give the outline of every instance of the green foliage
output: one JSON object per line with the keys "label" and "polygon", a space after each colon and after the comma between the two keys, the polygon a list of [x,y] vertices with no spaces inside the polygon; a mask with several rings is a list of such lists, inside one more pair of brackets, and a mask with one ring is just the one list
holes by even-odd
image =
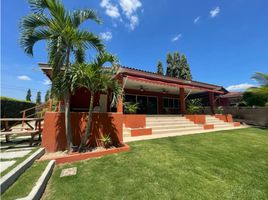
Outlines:
{"label": "green foliage", "polygon": [[[7,97],[1,97],[1,118],[20,118],[22,117],[22,113],[20,113],[21,111],[35,106],[37,104],[27,101],[23,101]],[[33,114],[34,112],[34,110],[27,113],[28,114]]]}
{"label": "green foliage", "polygon": [[179,78],[186,80],[192,80],[192,77],[189,64],[188,63],[187,59],[185,55],[182,55],[181,57],[179,69]]}
{"label": "green foliage", "polygon": [[98,140],[102,141],[105,147],[106,148],[110,147],[111,143],[112,145],[112,140],[109,134],[105,135],[102,135],[101,139]]}
{"label": "green foliage", "polygon": [[157,68],[157,74],[164,75],[164,73],[163,66],[161,61],[158,61]]}
{"label": "green foliage", "polygon": [[32,97],[31,93],[31,90],[29,89],[27,90],[26,101],[31,101],[31,95]]}
{"label": "green foliage", "polygon": [[256,72],[254,76],[252,76],[252,78],[259,82],[260,86],[261,87],[253,87],[248,89],[248,90],[246,91],[251,92],[258,95],[266,97],[264,96],[266,96],[268,100],[268,74],[260,73],[261,72]]}
{"label": "green foliage", "polygon": [[41,104],[41,92],[39,90],[37,93],[36,100],[36,104]]}
{"label": "green foliage", "polygon": [[187,112],[190,114],[200,114],[202,110],[202,106],[201,99],[189,99],[191,100],[187,100]]}
{"label": "green foliage", "polygon": [[265,105],[268,101],[268,95],[263,94],[263,93],[246,91],[246,93],[245,91],[243,95],[243,99],[247,104],[249,106],[265,106]]}
{"label": "green foliage", "polygon": [[50,95],[50,90],[47,90],[45,96],[45,102],[46,102],[50,99],[51,93]]}
{"label": "green foliage", "polygon": [[166,60],[167,63],[166,76],[173,77],[173,58],[171,54],[169,52],[167,56],[167,62]]}
{"label": "green foliage", "polygon": [[216,114],[224,114],[224,110],[222,106],[220,106],[216,108],[215,111]]}
{"label": "green foliage", "polygon": [[179,78],[179,72],[180,68],[179,70],[180,62],[180,56],[179,52],[174,52],[173,57],[173,75],[171,76],[178,78]]}
{"label": "green foliage", "polygon": [[136,113],[139,106],[138,107],[138,103],[130,102],[125,102],[124,105],[124,112],[128,114],[132,114]]}

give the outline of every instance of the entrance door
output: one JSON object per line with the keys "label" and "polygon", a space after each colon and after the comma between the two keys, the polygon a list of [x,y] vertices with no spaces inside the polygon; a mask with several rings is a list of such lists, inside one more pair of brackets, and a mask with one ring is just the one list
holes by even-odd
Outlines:
{"label": "entrance door", "polygon": [[157,114],[157,97],[148,97],[147,110],[147,114]]}

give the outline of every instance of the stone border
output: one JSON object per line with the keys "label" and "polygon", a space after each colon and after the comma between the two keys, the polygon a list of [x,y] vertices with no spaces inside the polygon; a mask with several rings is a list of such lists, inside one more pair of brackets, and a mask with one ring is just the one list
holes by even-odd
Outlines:
{"label": "stone border", "polygon": [[[61,156],[60,156],[53,158],[52,159],[56,161],[56,164],[60,164],[67,163],[75,162],[92,158],[101,157],[105,155],[106,155],[123,152],[129,151],[130,147],[126,144],[124,144],[124,146],[116,148],[103,150],[104,151],[100,151],[81,153],[72,153],[67,155]],[[49,159],[44,159],[47,160]]]}
{"label": "stone border", "polygon": [[41,157],[45,153],[45,149],[44,148],[40,148],[31,155],[21,163],[4,176],[0,179],[1,194],[2,194],[7,190],[9,186],[11,186],[24,171],[32,165],[35,160]]}
{"label": "stone border", "polygon": [[15,199],[18,200],[39,200],[42,196],[48,181],[50,178],[52,174],[54,166],[55,166],[55,160],[51,160],[48,164],[44,171],[29,194],[29,195],[23,198]]}

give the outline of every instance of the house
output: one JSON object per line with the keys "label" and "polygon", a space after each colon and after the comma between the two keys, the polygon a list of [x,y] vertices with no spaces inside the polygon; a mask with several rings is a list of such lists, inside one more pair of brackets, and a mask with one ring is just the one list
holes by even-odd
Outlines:
{"label": "house", "polygon": [[[166,132],[186,132],[190,130],[197,130],[210,129],[218,126],[220,127],[233,126],[234,124],[227,124],[227,122],[232,122],[231,116],[220,116],[209,118],[204,115],[187,115],[186,100],[191,99],[201,98],[204,106],[209,106],[213,114],[216,106],[220,105],[220,97],[229,93],[223,87],[211,84],[194,81],[188,81],[176,78],[169,77],[146,71],[120,66],[118,75],[116,77],[122,86],[124,91],[124,96],[118,103],[116,107],[111,107],[111,96],[110,92],[97,94],[94,101],[95,112],[93,116],[93,126],[94,137],[97,138],[102,134],[109,134],[120,142],[125,141],[132,136],[138,136],[156,134],[163,134]],[[90,92],[84,88],[80,88],[75,91],[70,100],[71,110],[72,126],[74,137],[74,143],[79,144],[86,120],[86,113],[89,107]],[[66,139],[64,133],[64,117],[63,113],[46,113],[45,120],[46,128],[44,128],[42,145],[51,151],[62,149],[66,143]],[[124,102],[133,102],[138,103],[137,115],[126,115],[124,112]],[[51,68],[46,64],[39,64],[41,69],[47,77],[51,79]]]}
{"label": "house", "polygon": [[[115,108],[110,107],[110,98],[109,94],[99,94],[96,98],[94,103],[97,111],[102,112],[123,112],[123,102],[131,102],[138,103],[139,106],[137,114],[186,114],[186,99],[192,99],[199,98],[203,99],[204,106],[210,106],[213,113],[215,106],[221,105],[219,100],[221,96],[228,94],[228,91],[223,88],[223,87],[211,84],[194,81],[188,81],[172,77],[169,77],[146,71],[136,69],[127,67],[120,67],[118,76],[117,77],[124,90],[124,97],[117,107]],[[87,111],[89,107],[90,92],[83,88],[79,88],[71,97],[71,110],[75,112]],[[41,69],[47,77],[51,79],[51,68],[46,64],[39,64]]]}

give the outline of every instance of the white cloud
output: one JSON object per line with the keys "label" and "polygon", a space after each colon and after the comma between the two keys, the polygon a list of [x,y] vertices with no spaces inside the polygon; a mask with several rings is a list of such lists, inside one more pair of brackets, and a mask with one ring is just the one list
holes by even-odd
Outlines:
{"label": "white cloud", "polygon": [[[105,8],[105,13],[112,18],[117,19],[121,22],[124,23],[126,23],[126,26],[133,30],[136,28],[139,23],[139,17],[137,13],[138,9],[142,8],[142,4],[140,0],[118,0],[117,3],[111,3],[111,0],[102,0],[100,4],[101,8]],[[126,18],[123,21],[122,17]]]}
{"label": "white cloud", "polygon": [[180,34],[176,35],[175,37],[173,37],[171,41],[174,42],[178,40],[182,37],[182,34]]}
{"label": "white cloud", "polygon": [[106,41],[108,41],[112,39],[112,33],[108,31],[106,32],[104,32],[100,33],[100,38]]}
{"label": "white cloud", "polygon": [[20,80],[26,81],[30,81],[31,79],[29,76],[25,75],[20,75],[22,76],[18,76],[16,77]]}
{"label": "white cloud", "polygon": [[199,16],[195,18],[193,22],[196,23],[198,23],[199,19],[200,21],[200,16]]}
{"label": "white cloud", "polygon": [[226,89],[230,91],[243,91],[251,87],[255,87],[257,86],[252,84],[246,83],[240,83],[242,84],[232,85],[228,86]]}
{"label": "white cloud", "polygon": [[142,6],[141,2],[138,0],[120,0],[119,3],[124,13],[129,17],[130,17],[136,12],[138,8]]}
{"label": "white cloud", "polygon": [[102,0],[100,4],[101,7],[104,8],[105,8],[105,13],[112,18],[116,18],[120,17],[120,14],[117,6],[112,4],[111,2],[110,4],[110,0]]}
{"label": "white cloud", "polygon": [[119,2],[120,6],[123,11],[124,14],[129,21],[128,27],[129,26],[131,30],[134,30],[135,28],[139,23],[139,19],[137,14],[137,10],[142,6],[142,3],[138,0],[119,0]]}
{"label": "white cloud", "polygon": [[44,79],[43,81],[43,85],[50,85],[51,83],[51,81],[47,79]]}
{"label": "white cloud", "polygon": [[216,8],[210,11],[210,17],[213,18],[217,16],[220,12],[220,9],[218,5]]}

